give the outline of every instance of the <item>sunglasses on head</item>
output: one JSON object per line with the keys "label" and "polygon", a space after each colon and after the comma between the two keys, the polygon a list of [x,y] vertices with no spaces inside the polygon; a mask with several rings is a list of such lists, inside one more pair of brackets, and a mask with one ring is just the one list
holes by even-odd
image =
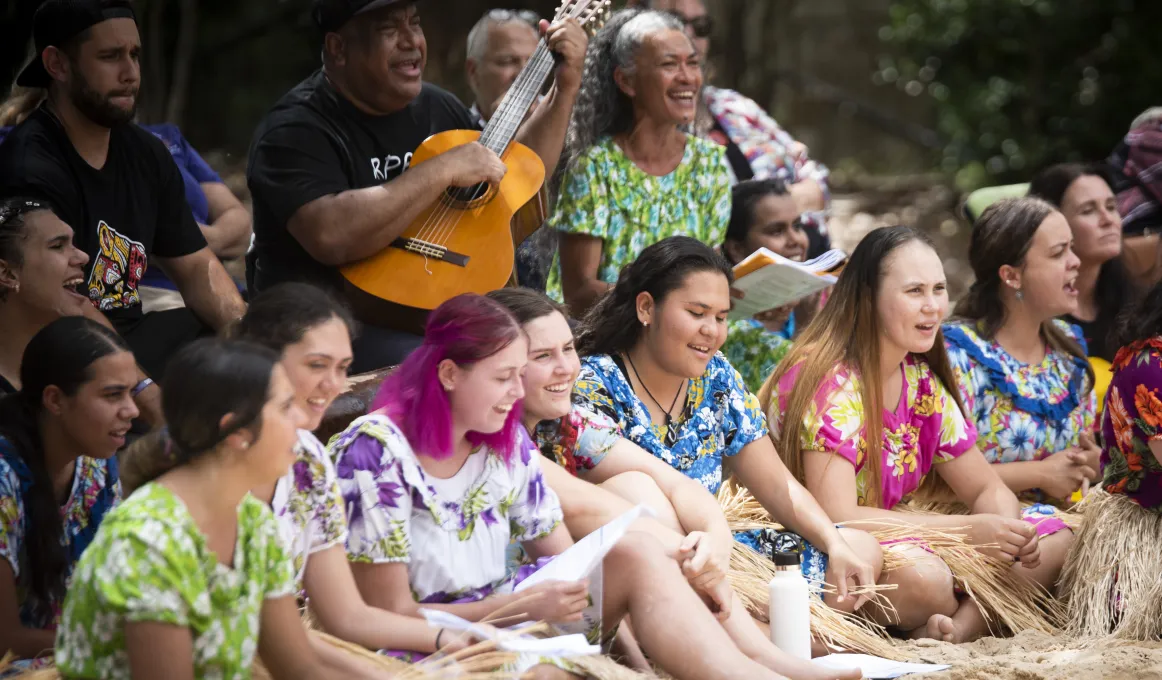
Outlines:
{"label": "sunglasses on head", "polygon": [[709,38],[713,32],[714,24],[712,17],[707,14],[694,17],[687,17],[674,10],[670,10],[666,12],[680,21],[694,33],[695,37],[700,38]]}
{"label": "sunglasses on head", "polygon": [[541,16],[533,11],[527,10],[493,9],[488,11],[485,15],[489,20],[497,22],[506,22],[514,20],[518,20],[523,21],[535,27],[539,27]]}

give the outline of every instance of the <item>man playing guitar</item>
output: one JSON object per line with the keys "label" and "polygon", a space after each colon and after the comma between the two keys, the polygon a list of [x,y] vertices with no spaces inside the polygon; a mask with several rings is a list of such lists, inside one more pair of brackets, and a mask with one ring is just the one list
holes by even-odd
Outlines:
{"label": "man playing guitar", "polygon": [[[499,182],[506,168],[496,155],[477,142],[455,148],[409,170],[412,152],[428,137],[441,131],[479,127],[467,108],[452,94],[421,80],[428,53],[416,0],[316,0],[312,15],[324,35],[322,68],[284,95],[259,125],[249,153],[248,183],[253,196],[255,244],[248,262],[248,278],[257,292],[283,281],[306,281],[336,290],[343,284],[337,268],[376,254],[390,245],[448,186],[472,186],[481,182]],[[577,93],[589,38],[575,20],[539,26],[558,60],[553,87],[516,137],[538,154],[549,172],[557,165]],[[396,364],[422,340],[414,334],[376,325],[365,325],[355,345],[354,373]]]}

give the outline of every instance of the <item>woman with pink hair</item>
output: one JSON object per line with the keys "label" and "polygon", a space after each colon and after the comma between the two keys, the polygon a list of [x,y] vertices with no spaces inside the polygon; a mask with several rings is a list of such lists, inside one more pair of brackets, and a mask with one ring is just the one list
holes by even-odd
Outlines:
{"label": "woman with pink hair", "polygon": [[[632,614],[639,643],[651,659],[676,678],[780,677],[741,653],[688,584],[678,565],[651,536],[631,531],[615,547],[589,582],[544,582],[515,594],[514,586],[572,545],[557,496],[544,482],[537,451],[521,424],[522,373],[527,362],[527,341],[519,324],[501,304],[479,295],[463,295],[447,301],[430,315],[423,344],[385,381],[369,415],[356,420],[331,446],[349,517],[348,552],[359,588],[369,604],[413,616],[422,605],[478,622],[498,612],[509,625],[519,618],[549,622],[561,630],[588,633],[592,641],[611,639],[622,617]],[[511,576],[506,573],[506,548],[514,538],[535,562]],[[563,673],[568,663],[537,658],[528,663],[547,676]]]}

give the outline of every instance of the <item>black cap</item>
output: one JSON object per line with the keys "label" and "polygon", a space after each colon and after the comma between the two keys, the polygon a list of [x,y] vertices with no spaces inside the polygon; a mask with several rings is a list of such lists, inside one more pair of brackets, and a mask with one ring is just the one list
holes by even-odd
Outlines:
{"label": "black cap", "polygon": [[93,25],[117,18],[128,18],[136,21],[131,2],[127,0],[47,0],[38,9],[33,18],[33,38],[36,56],[24,69],[17,78],[17,84],[24,87],[46,87],[52,79],[43,65],[43,51],[50,46],[61,47]]}
{"label": "black cap", "polygon": [[800,566],[801,562],[800,554],[792,552],[775,552],[773,555],[773,562],[778,567],[795,567]]}
{"label": "black cap", "polygon": [[312,11],[312,17],[318,27],[325,33],[337,31],[355,16],[362,13],[401,3],[412,2],[417,0],[314,0]]}

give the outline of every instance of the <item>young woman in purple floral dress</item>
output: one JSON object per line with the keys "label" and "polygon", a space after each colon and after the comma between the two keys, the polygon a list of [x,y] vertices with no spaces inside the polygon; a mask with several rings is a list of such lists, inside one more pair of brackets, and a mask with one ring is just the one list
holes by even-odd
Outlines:
{"label": "young woman in purple floral dress", "polygon": [[[423,344],[385,381],[371,414],[357,420],[331,443],[341,486],[349,511],[348,551],[361,592],[372,605],[413,616],[420,607],[439,609],[476,622],[498,614],[508,625],[519,619],[543,620],[562,628],[579,627],[594,638],[608,639],[624,615],[632,615],[640,645],[655,662],[676,678],[776,677],[775,673],[742,655],[654,538],[632,531],[616,545],[590,579],[601,584],[601,597],[591,599],[589,583],[549,581],[515,594],[514,585],[572,544],[556,494],[545,484],[538,453],[521,423],[522,372],[527,362],[527,342],[519,324],[500,304],[478,295],[462,295],[443,304],[430,315]],[[511,576],[506,571],[506,551],[511,540],[519,541],[536,564]],[[537,671],[553,675],[564,670],[541,663]]]}
{"label": "young woman in purple floral dress", "polygon": [[1121,346],[1114,357],[1112,378],[1103,412],[1101,461],[1104,475],[1101,486],[1083,501],[1085,519],[1063,572],[1061,590],[1067,606],[1070,632],[1087,638],[1111,636],[1131,640],[1155,640],[1162,636],[1162,580],[1156,562],[1159,537],[1162,533],[1162,331],[1162,284],[1157,285],[1124,315],[1112,341]]}
{"label": "young woman in purple floral dress", "polygon": [[[759,398],[770,420],[772,436],[789,469],[802,481],[837,522],[856,522],[863,529],[895,528],[907,523],[961,534],[984,552],[1014,565],[1013,570],[1051,588],[1068,549],[1068,532],[1040,539],[1033,523],[1021,521],[1021,505],[975,447],[976,432],[966,420],[942,340],[940,324],[948,309],[946,282],[939,256],[922,234],[906,226],[873,230],[855,249],[828,302],[764,386]],[[952,642],[974,639],[988,631],[987,621],[973,598],[957,596],[952,575],[941,559],[915,542],[892,545],[908,554],[911,565],[885,572],[880,582],[900,586],[886,595],[895,610],[873,612],[875,620],[915,638],[926,637]],[[901,514],[894,506],[920,486],[928,472],[936,472],[974,515]]]}

